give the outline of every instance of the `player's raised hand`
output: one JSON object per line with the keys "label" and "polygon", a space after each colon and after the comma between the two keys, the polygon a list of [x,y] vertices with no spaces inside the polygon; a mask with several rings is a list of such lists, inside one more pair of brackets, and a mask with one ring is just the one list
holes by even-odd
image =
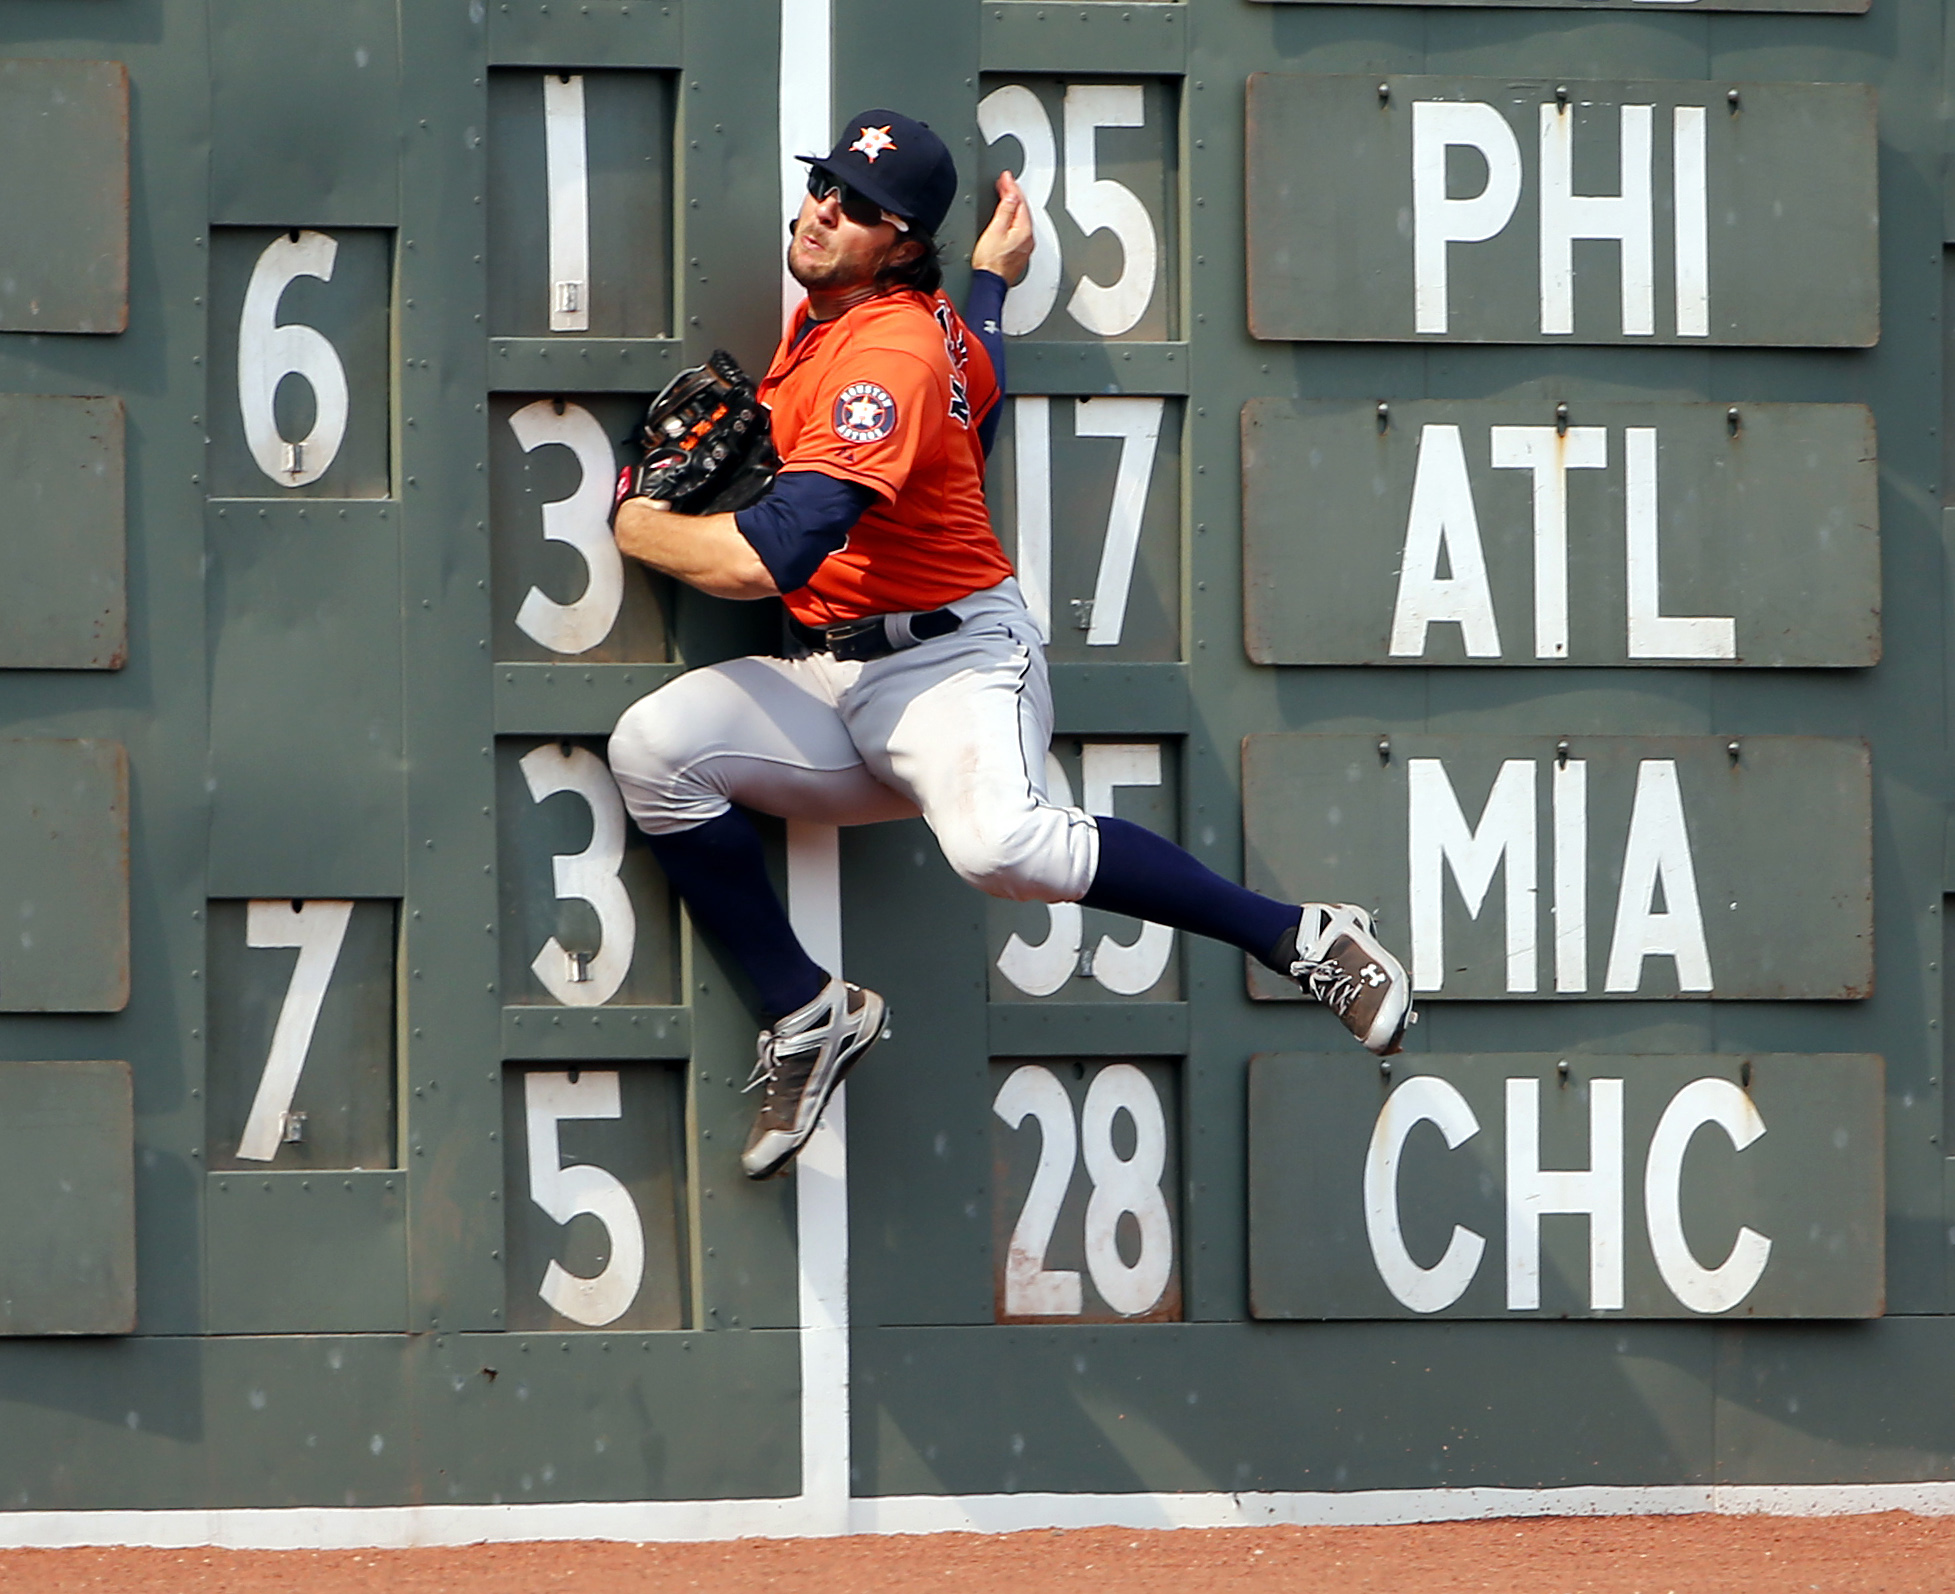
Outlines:
{"label": "player's raised hand", "polygon": [[1031,210],[1013,174],[1002,171],[997,180],[998,203],[990,220],[974,248],[972,263],[974,269],[995,272],[1010,286],[1015,286],[1026,274],[1035,243]]}

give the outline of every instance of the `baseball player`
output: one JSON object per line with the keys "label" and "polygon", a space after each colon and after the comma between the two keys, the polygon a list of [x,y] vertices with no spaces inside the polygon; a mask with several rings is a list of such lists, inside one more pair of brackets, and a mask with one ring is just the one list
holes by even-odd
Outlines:
{"label": "baseball player", "polygon": [[974,281],[963,317],[943,293],[936,235],[958,186],[951,154],[929,126],[884,108],[851,117],[829,155],[808,157],[809,187],[792,228],[787,267],[806,292],[759,387],[782,464],[765,496],[735,513],[679,514],[649,496],[624,496],[614,520],[622,552],[714,596],[785,601],[792,643],[784,657],[748,657],[689,672],[630,707],[614,730],[608,757],[629,811],[697,923],[719,939],[751,981],[765,1024],[750,1088],[765,1087],[742,1167],[754,1179],[781,1171],[808,1139],[835,1084],[885,1031],[884,999],[819,967],[801,946],[769,881],[760,837],[743,810],[843,826],[922,815],[958,875],[1002,899],[1076,902],[1224,940],[1298,981],[1375,1053],[1394,1053],[1411,1018],[1409,980],[1360,907],[1274,902],[1219,877],[1172,843],[1132,823],[1051,802],[1043,779],[1053,714],[1041,640],[990,525],[983,493],[984,461],[1001,406],[1004,359],[999,320],[1006,287],[1023,276],[1033,247],[1030,211],[1009,173],[998,180],[999,206],[973,252]]}

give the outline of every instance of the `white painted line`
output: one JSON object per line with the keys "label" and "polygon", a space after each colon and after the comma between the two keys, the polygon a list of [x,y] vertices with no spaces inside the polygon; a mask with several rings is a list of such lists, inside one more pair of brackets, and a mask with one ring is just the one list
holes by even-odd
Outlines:
{"label": "white painted line", "polygon": [[[790,1532],[823,1535],[847,1531],[850,1525],[850,1380],[848,1334],[848,1227],[845,1087],[837,1087],[815,1133],[796,1161],[796,1204],[801,1394],[801,1496],[784,1504]],[[781,0],[777,116],[781,215],[785,221],[798,214],[808,169],[795,156],[829,149],[831,112],[832,0]],[[810,956],[837,977],[842,974],[839,839],[835,828],[791,822],[788,828],[788,908],[791,924]],[[781,278],[783,325],[803,295],[784,265]],[[770,1521],[781,1508],[769,1505],[759,1513]]]}
{"label": "white painted line", "polygon": [[[797,1531],[823,1534],[847,1531],[850,1520],[850,1380],[848,1334],[848,1214],[845,1086],[837,1087],[814,1134],[796,1161],[797,1254],[800,1332],[802,1525]],[[834,827],[791,821],[788,826],[788,906],[791,924],[810,955],[835,976],[842,972],[838,831]]]}
{"label": "white painted line", "polygon": [[1283,1493],[1033,1494],[864,1498],[851,1501],[845,1523],[818,1523],[802,1498],[604,1503],[196,1510],[0,1511],[0,1548],[115,1546],[310,1549],[396,1548],[545,1541],[676,1542],[823,1536],[853,1533],[1006,1532],[1108,1526],[1138,1529],[1388,1525],[1489,1519],[1688,1514],[1830,1516],[1901,1510],[1924,1516],[1955,1515],[1955,1480],[1910,1483],[1817,1485],[1590,1486],[1544,1489],[1477,1488]]}
{"label": "white painted line", "polygon": [[[806,189],[808,168],[794,157],[805,154],[826,154],[832,141],[832,0],[781,0],[778,110],[781,214],[784,222],[795,218]],[[803,294],[785,270],[782,275],[782,320],[784,325]]]}
{"label": "white painted line", "polygon": [[551,73],[544,76],[544,93],[549,273],[550,278],[549,327],[554,333],[589,330],[589,221],[586,126],[583,75]]}
{"label": "white painted line", "polygon": [[1012,401],[1015,497],[1017,544],[1015,561],[1021,592],[1043,642],[1051,640],[1051,549],[1050,400],[1047,396],[1015,396]]}

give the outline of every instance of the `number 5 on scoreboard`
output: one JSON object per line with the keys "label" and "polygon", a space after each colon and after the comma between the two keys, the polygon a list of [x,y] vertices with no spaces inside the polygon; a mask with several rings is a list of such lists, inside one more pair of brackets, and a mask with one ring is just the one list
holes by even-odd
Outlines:
{"label": "number 5 on scoreboard", "polygon": [[254,948],[297,948],[299,954],[279,1010],[270,1047],[236,1154],[242,1161],[271,1162],[285,1137],[292,1104],[325,996],[342,948],[354,906],[350,900],[274,900],[251,900],[247,912],[247,945]]}
{"label": "number 5 on scoreboard", "polygon": [[602,1327],[625,1315],[638,1295],[645,1268],[645,1231],[629,1190],[615,1174],[589,1163],[563,1164],[558,1129],[563,1120],[621,1118],[620,1078],[616,1070],[585,1070],[580,1073],[531,1072],[524,1076],[525,1125],[530,1198],[553,1222],[563,1226],[579,1215],[592,1215],[606,1232],[608,1256],[594,1274],[587,1276],[567,1270],[555,1257],[549,1260],[537,1294],[553,1311],[586,1328]]}

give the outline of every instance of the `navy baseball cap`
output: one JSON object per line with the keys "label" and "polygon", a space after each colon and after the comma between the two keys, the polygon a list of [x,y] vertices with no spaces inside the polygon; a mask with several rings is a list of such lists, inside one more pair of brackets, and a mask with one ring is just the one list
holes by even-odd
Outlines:
{"label": "navy baseball cap", "polygon": [[832,151],[826,157],[801,156],[797,158],[830,175],[893,214],[934,235],[942,225],[956,195],[957,176],[951,152],[928,125],[887,109],[870,109],[848,119]]}

